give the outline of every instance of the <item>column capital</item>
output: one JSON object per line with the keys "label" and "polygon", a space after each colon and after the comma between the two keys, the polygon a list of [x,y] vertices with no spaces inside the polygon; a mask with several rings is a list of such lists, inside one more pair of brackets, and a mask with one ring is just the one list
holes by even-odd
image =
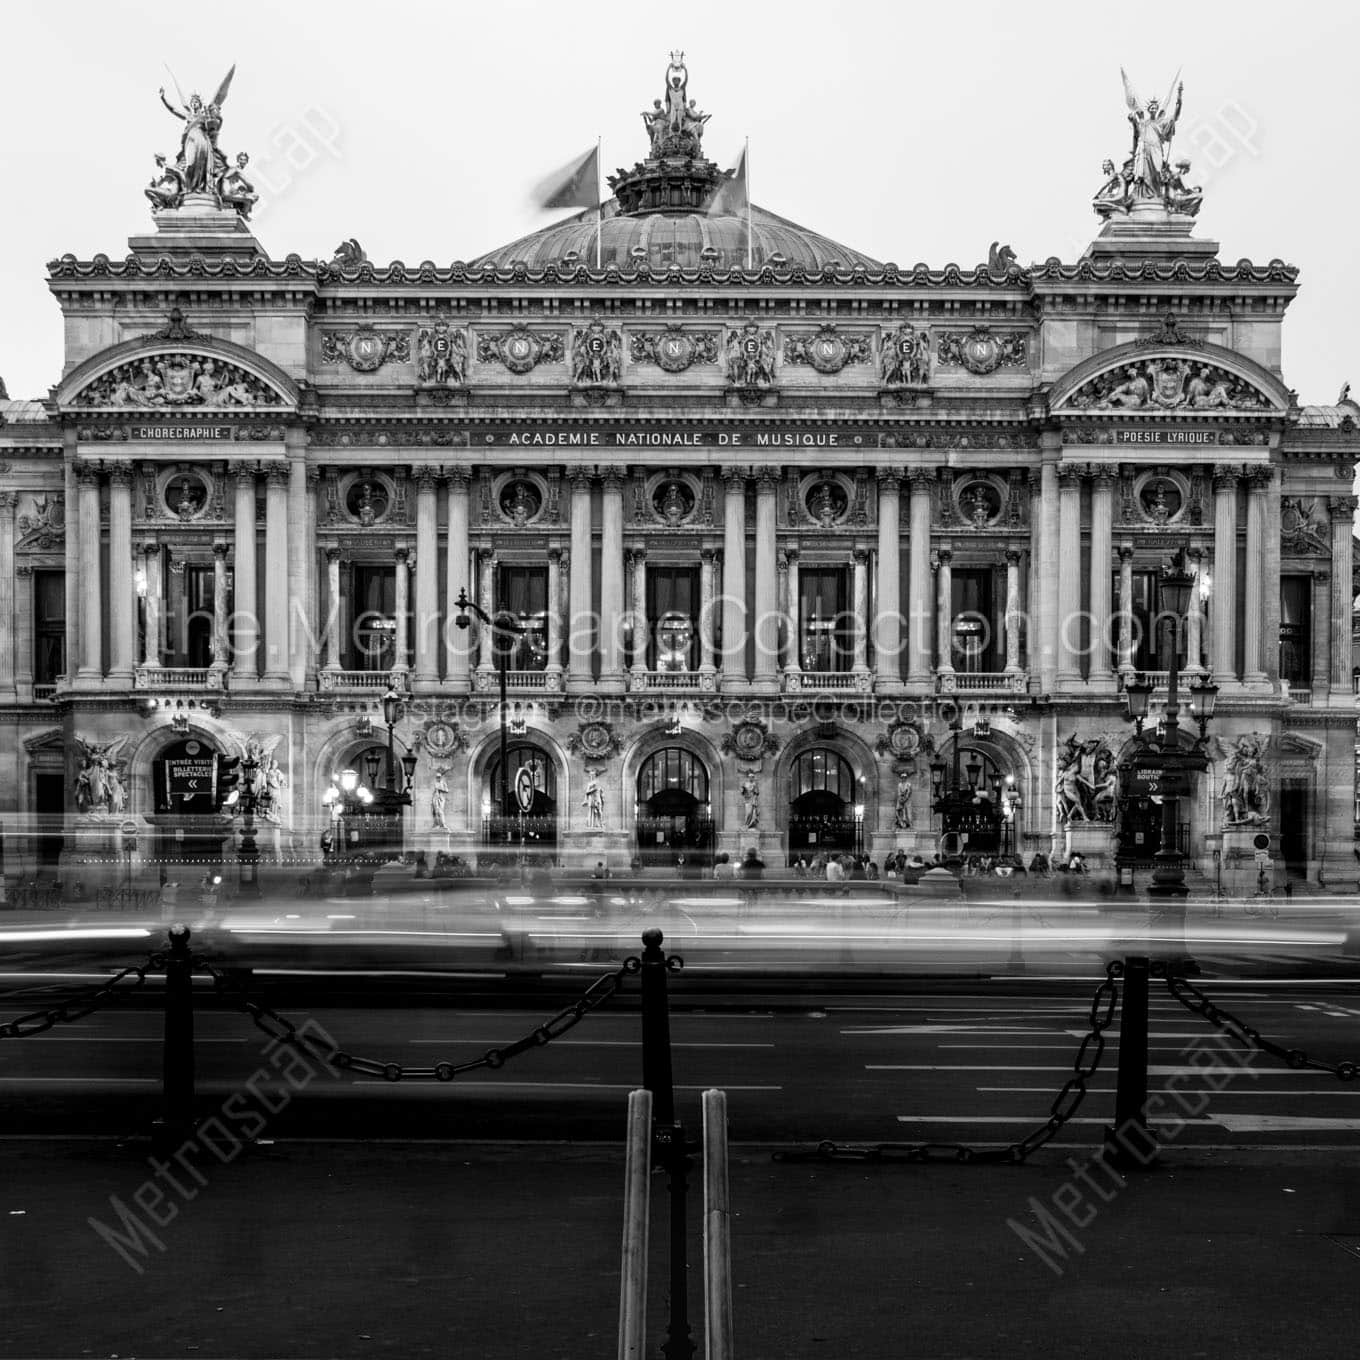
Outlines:
{"label": "column capital", "polygon": [[947,544],[940,544],[932,554],[932,564],[938,568],[948,567],[952,560],[952,547]]}
{"label": "column capital", "polygon": [[857,566],[866,566],[869,558],[869,550],[861,546],[857,546],[852,549],[851,555],[853,563]]}
{"label": "column capital", "polygon": [[606,465],[599,469],[603,487],[606,492],[620,492],[627,475],[627,468],[619,465]]}
{"label": "column capital", "polygon": [[215,540],[212,544],[212,551],[215,558],[224,561],[230,553],[231,545],[227,540]]}
{"label": "column capital", "polygon": [[411,475],[418,493],[427,493],[432,494],[436,489],[437,472],[435,467],[425,464],[413,466]]}
{"label": "column capital", "polygon": [[560,564],[564,554],[564,550],[557,546],[551,546],[546,551],[547,560],[551,563]]}
{"label": "column capital", "polygon": [[133,470],[130,463],[112,462],[106,464],[106,470],[108,474],[111,486],[130,487],[133,479]]}
{"label": "column capital", "polygon": [[455,491],[466,494],[470,486],[473,473],[466,465],[457,465],[445,468],[445,473],[451,493]]}
{"label": "column capital", "polygon": [[267,483],[271,487],[278,487],[286,489],[289,481],[290,469],[288,462],[271,462],[263,465],[263,470]]}
{"label": "column capital", "polygon": [[748,477],[748,469],[737,466],[730,466],[722,469],[720,474],[726,490],[730,493],[737,490],[744,493]]}
{"label": "column capital", "polygon": [[394,560],[399,566],[407,563],[412,555],[409,548],[404,545],[400,545],[394,548]]}
{"label": "column capital", "polygon": [[776,559],[776,566],[777,572],[781,575],[787,575],[789,567],[788,556],[786,550],[780,549],[777,554]]}
{"label": "column capital", "polygon": [[1088,469],[1085,464],[1063,462],[1059,464],[1056,469],[1060,491],[1067,491],[1079,488],[1081,480],[1087,475]]}
{"label": "column capital", "polygon": [[1110,464],[1091,464],[1089,469],[1094,486],[1098,489],[1111,489],[1118,479],[1119,473],[1115,466]]}
{"label": "column capital", "polygon": [[699,555],[702,562],[710,565],[716,561],[719,554],[713,547],[701,547],[699,551]]}
{"label": "column capital", "polygon": [[875,471],[880,491],[896,491],[900,489],[903,478],[900,470],[889,468],[880,468]]}
{"label": "column capital", "polygon": [[1215,492],[1226,491],[1235,491],[1238,480],[1241,474],[1241,468],[1236,465],[1228,464],[1213,464],[1212,469],[1212,484]]}
{"label": "column capital", "polygon": [[314,491],[322,479],[323,474],[323,470],[318,464],[307,464],[305,471],[305,482],[308,489]]}
{"label": "column capital", "polygon": [[244,483],[249,485],[253,488],[258,469],[256,464],[252,462],[236,462],[228,465],[228,474],[236,483],[238,488]]}
{"label": "column capital", "polygon": [[592,475],[590,471],[583,467],[574,467],[567,474],[574,494],[588,493],[591,489]]}
{"label": "column capital", "polygon": [[82,462],[75,465],[74,471],[79,485],[88,488],[98,486],[99,468],[96,464]]}
{"label": "column capital", "polygon": [[495,551],[493,547],[486,545],[481,545],[476,550],[479,561],[487,565],[494,560],[495,555]]}
{"label": "column capital", "polygon": [[798,563],[800,556],[800,549],[795,545],[790,545],[785,547],[784,552],[787,559],[790,563]]}
{"label": "column capital", "polygon": [[1008,546],[1005,550],[1004,555],[1005,561],[1008,566],[1019,565],[1023,558],[1023,550],[1015,546]]}
{"label": "column capital", "polygon": [[1186,550],[1188,559],[1197,563],[1202,561],[1206,554],[1205,550],[1201,545],[1195,544],[1190,544]]}
{"label": "column capital", "polygon": [[766,493],[776,490],[781,477],[781,468],[770,465],[762,465],[756,468],[757,491]]}
{"label": "column capital", "polygon": [[1267,465],[1254,465],[1246,469],[1246,477],[1250,493],[1256,495],[1263,495],[1267,493],[1274,481],[1274,469]]}
{"label": "column capital", "polygon": [[645,562],[647,555],[647,550],[645,546],[635,546],[630,550],[634,563]]}
{"label": "column capital", "polygon": [[1124,541],[1115,546],[1115,553],[1121,562],[1131,562],[1134,556],[1135,551],[1134,546],[1131,542]]}
{"label": "column capital", "polygon": [[341,560],[342,554],[342,550],[338,544],[330,544],[325,546],[324,551],[325,556],[328,563],[337,563]]}
{"label": "column capital", "polygon": [[161,546],[159,540],[153,538],[149,538],[136,546],[144,555],[151,556],[159,554]]}
{"label": "column capital", "polygon": [[1333,521],[1348,520],[1353,516],[1358,504],[1356,496],[1328,496],[1327,503],[1330,517]]}

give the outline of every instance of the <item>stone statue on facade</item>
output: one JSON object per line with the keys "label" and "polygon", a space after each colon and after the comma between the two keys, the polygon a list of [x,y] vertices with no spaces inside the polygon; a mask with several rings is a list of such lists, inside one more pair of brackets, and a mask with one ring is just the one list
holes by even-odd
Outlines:
{"label": "stone statue on facade", "polygon": [[1223,821],[1224,826],[1260,826],[1266,824],[1269,818],[1271,799],[1264,759],[1266,738],[1258,734],[1247,734],[1238,738],[1227,758],[1221,793],[1224,806]]}
{"label": "stone statue on facade", "polygon": [[1143,205],[1158,205],[1167,213],[1188,217],[1197,214],[1202,202],[1202,190],[1185,182],[1191,166],[1187,160],[1172,161],[1171,147],[1182,108],[1183,86],[1178,74],[1164,103],[1152,98],[1145,103],[1137,96],[1126,73],[1120,68],[1132,135],[1131,152],[1118,171],[1108,158],[1102,165],[1105,181],[1093,197],[1092,207],[1106,221],[1118,214],[1127,214]]}
{"label": "stone statue on facade", "polygon": [[884,335],[880,348],[880,375],[885,385],[890,387],[926,384],[930,379],[930,341],[928,332],[923,329],[919,332],[909,325],[904,325],[891,335]]}
{"label": "stone statue on facade", "polygon": [[591,829],[604,829],[604,799],[597,773],[591,772],[588,777],[582,804],[586,809],[586,826]]}
{"label": "stone statue on facade", "polygon": [[913,794],[913,787],[908,773],[904,771],[898,775],[898,785],[894,810],[894,824],[897,829],[910,829],[912,825],[910,802]]}
{"label": "stone statue on facade", "polygon": [[206,104],[195,91],[186,100],[176,84],[179,105],[170,102],[162,86],[158,94],[165,109],[184,124],[178,154],[172,167],[166,166],[164,157],[156,157],[161,174],[145,192],[155,207],[166,209],[180,209],[190,197],[210,201],[213,207],[231,209],[247,219],[258,196],[243,173],[247,158],[239,155],[232,167],[217,144],[222,121],[221,108],[227,96],[235,70],[234,65],[224,78],[212,100]]}
{"label": "stone statue on facade", "polygon": [[684,62],[684,52],[676,50],[671,52],[666,74],[663,98],[653,101],[653,108],[641,115],[648,132],[651,158],[656,159],[670,157],[699,158],[702,154],[702,138],[704,127],[711,116],[699,109],[695,100],[688,98],[688,72]]}
{"label": "stone statue on facade", "polygon": [[745,776],[740,787],[740,794],[743,806],[743,828],[748,829],[758,829],[760,821],[760,796],[757,778],[755,772],[749,772]]}
{"label": "stone statue on facade", "polygon": [[122,737],[103,745],[76,736],[76,744],[82,756],[82,764],[76,778],[75,799],[78,811],[99,816],[123,814],[126,807],[126,788],[123,777],[122,765],[118,757],[128,738]]}
{"label": "stone statue on facade", "polygon": [[1057,751],[1057,772],[1055,782],[1055,803],[1059,821],[1068,824],[1074,821],[1109,822],[1114,818],[1118,781],[1114,755],[1104,738],[1098,736],[1079,742],[1074,731]]}
{"label": "stone statue on facade", "polygon": [[446,778],[448,771],[447,767],[439,767],[435,769],[431,795],[431,812],[433,825],[436,829],[449,831],[446,819],[446,808],[449,786]]}

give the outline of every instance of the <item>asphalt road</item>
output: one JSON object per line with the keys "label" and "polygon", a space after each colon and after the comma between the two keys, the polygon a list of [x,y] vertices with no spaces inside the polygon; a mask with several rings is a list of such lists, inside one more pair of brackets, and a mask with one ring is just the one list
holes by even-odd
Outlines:
{"label": "asphalt road", "polygon": [[[1006,1143],[1042,1123],[1086,1033],[1094,982],[1086,977],[1034,977],[973,984],[923,983],[891,997],[812,990],[768,1004],[706,994],[689,996],[678,982],[671,1024],[678,1113],[697,1121],[700,1091],[715,1086],[728,1090],[731,1136],[737,1142],[802,1143],[822,1140]],[[612,1001],[549,1046],[530,1049],[498,1070],[482,1068],[450,1083],[386,1080],[291,1063],[245,1015],[216,1007],[206,994],[196,1014],[197,1088],[200,1114],[266,1107],[264,1138],[621,1139],[627,1092],[641,1084],[640,1018],[635,994]],[[1360,1145],[1360,1084],[1233,1050],[1154,982],[1151,1011],[1150,1086],[1183,1093],[1160,1106],[1162,1134],[1186,1147],[1309,1149]],[[159,1111],[162,1019],[154,1008],[119,1005],[35,1037],[0,1040],[0,1135],[122,1135],[144,1131]],[[467,1060],[524,1036],[556,1008],[534,1002],[473,1009],[450,998],[446,1004],[328,1006],[276,1003],[299,1024],[307,1020],[347,1050],[379,1060],[420,1067]],[[1209,973],[1199,985],[1266,1035],[1329,1060],[1360,1057],[1360,1000],[1354,982],[1226,977]],[[1061,1145],[1096,1145],[1112,1115],[1118,1040],[1117,1024],[1084,1104],[1058,1137]],[[15,987],[0,1012],[6,1018],[61,989]]]}

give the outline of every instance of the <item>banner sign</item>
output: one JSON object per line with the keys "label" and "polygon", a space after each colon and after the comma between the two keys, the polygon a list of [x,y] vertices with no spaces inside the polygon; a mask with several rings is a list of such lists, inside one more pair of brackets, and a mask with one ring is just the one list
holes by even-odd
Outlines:
{"label": "banner sign", "polygon": [[164,772],[166,801],[173,812],[210,813],[217,809],[216,769],[217,759],[216,754],[209,756],[167,759],[164,763]]}

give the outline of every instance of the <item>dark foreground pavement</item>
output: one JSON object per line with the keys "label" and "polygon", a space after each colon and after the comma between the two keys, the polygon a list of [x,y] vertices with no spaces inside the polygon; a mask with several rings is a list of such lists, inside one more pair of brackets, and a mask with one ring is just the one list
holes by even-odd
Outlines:
{"label": "dark foreground pavement", "polygon": [[[1,1356],[38,1357],[474,1357],[478,1360],[595,1360],[615,1354],[623,1169],[617,1146],[280,1143],[250,1151],[225,1167],[198,1156],[207,1187],[179,1173],[180,1194],[138,1154],[98,1142],[7,1142],[0,1146]],[[1090,1151],[1049,1148],[1024,1167],[773,1163],[766,1149],[734,1147],[731,1168],[738,1360],[882,1358],[1165,1356],[1274,1360],[1354,1357],[1360,1300],[1360,1153],[1300,1158],[1168,1151],[1163,1168],[1130,1181],[1074,1180],[1066,1159],[1086,1165]],[[131,1199],[148,1178],[166,1193],[163,1202],[142,1196],[167,1223],[137,1251],[110,1246],[86,1221],[92,1217],[125,1234],[109,1196]],[[664,1181],[654,1183],[649,1355],[664,1339]],[[1032,1200],[1056,1214],[1055,1193],[1086,1226],[1058,1235],[1031,1217]],[[696,1239],[691,1254],[696,1338],[702,1256]],[[1025,1243],[1007,1223],[1021,1220],[1051,1244]]]}

